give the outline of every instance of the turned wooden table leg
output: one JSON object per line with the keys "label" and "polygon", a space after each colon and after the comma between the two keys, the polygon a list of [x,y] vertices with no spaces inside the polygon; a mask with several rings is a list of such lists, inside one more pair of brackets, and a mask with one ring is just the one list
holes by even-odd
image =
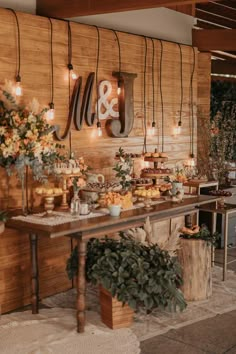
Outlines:
{"label": "turned wooden table leg", "polygon": [[37,248],[37,244],[38,238],[36,234],[30,234],[30,239],[31,259],[31,297],[32,311],[33,315],[38,313],[38,297],[39,299],[38,292],[39,288],[38,283],[38,263]]}
{"label": "turned wooden table leg", "polygon": [[77,332],[81,332],[80,333],[84,332],[85,322],[85,296],[86,286],[85,269],[86,255],[86,251],[87,245],[85,240],[79,239],[78,242],[78,272],[77,293]]}

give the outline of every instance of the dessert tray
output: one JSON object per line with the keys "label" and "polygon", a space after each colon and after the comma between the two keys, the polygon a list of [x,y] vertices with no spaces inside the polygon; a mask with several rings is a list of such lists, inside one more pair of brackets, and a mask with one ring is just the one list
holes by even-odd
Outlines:
{"label": "dessert tray", "polygon": [[100,193],[112,191],[117,191],[121,189],[121,186],[119,182],[94,182],[92,183],[87,183],[87,184],[83,189],[84,191]]}

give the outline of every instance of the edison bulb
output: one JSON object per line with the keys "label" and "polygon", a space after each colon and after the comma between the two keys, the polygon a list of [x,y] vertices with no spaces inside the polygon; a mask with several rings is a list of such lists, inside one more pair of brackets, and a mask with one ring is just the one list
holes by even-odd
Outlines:
{"label": "edison bulb", "polygon": [[73,69],[72,71],[71,69],[71,78],[74,80],[76,80],[78,76]]}
{"label": "edison bulb", "polygon": [[16,96],[22,96],[22,91],[21,82],[19,81],[20,82],[16,82],[16,86],[15,91]]}
{"label": "edison bulb", "polygon": [[49,111],[47,113],[47,119],[51,121],[52,120],[53,120],[55,116],[55,112],[54,108],[53,108],[49,109]]}

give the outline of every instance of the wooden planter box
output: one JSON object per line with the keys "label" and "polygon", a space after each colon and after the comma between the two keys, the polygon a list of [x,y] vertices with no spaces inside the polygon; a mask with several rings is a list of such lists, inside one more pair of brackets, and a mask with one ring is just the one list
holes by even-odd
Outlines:
{"label": "wooden planter box", "polygon": [[111,296],[111,295],[107,290],[102,287],[100,287],[100,296],[101,316],[102,322],[112,329],[116,329],[125,327],[129,327],[132,324],[134,311],[126,304],[123,306],[121,302]]}
{"label": "wooden planter box", "polygon": [[212,280],[211,257],[211,245],[208,245],[206,241],[202,240],[186,239],[180,238],[180,244],[181,248],[178,252],[178,258],[183,270],[183,285],[181,288],[185,298],[188,301],[201,300],[208,299],[212,294]]}
{"label": "wooden planter box", "polygon": [[4,222],[0,222],[0,234],[4,232],[5,228],[5,226]]}

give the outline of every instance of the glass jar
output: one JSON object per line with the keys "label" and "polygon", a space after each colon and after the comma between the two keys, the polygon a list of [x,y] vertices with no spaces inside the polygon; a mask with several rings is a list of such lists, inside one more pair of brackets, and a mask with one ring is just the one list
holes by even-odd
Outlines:
{"label": "glass jar", "polygon": [[78,195],[78,192],[80,191],[74,191],[74,194],[71,200],[70,208],[70,212],[73,217],[78,217],[80,214],[80,199]]}

